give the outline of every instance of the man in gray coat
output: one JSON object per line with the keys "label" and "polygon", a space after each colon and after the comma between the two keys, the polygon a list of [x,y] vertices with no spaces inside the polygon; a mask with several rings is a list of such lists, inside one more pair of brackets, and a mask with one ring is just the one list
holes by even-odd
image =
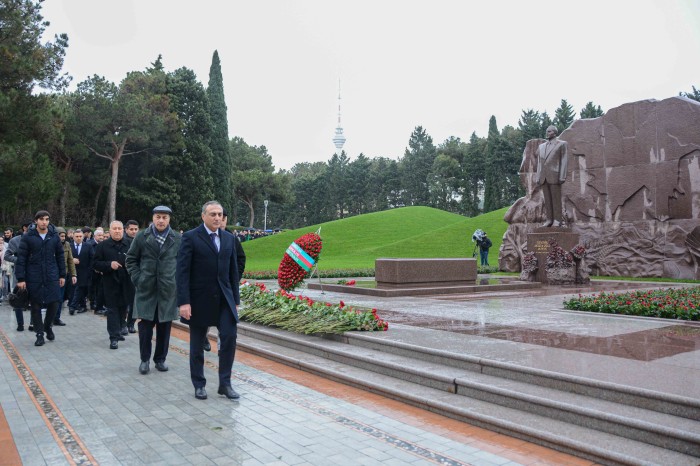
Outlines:
{"label": "man in gray coat", "polygon": [[182,236],[170,227],[170,219],[172,211],[169,207],[161,205],[153,209],[152,224],[138,233],[132,242],[126,258],[126,268],[136,289],[133,312],[133,319],[140,319],[138,326],[141,361],[139,368],[141,374],[148,374],[152,347],[153,328],[156,327],[156,345],[153,359],[157,370],[163,372],[169,370],[165,361],[167,357],[172,321],[180,318],[176,300],[176,277],[177,256]]}
{"label": "man in gray coat", "polygon": [[556,226],[562,226],[562,201],[561,186],[566,180],[568,161],[568,143],[557,138],[558,131],[555,126],[549,126],[546,131],[546,137],[548,141],[539,145],[538,150],[538,166],[535,181],[536,184],[542,187],[544,198],[544,204],[547,220],[543,226],[547,227]]}

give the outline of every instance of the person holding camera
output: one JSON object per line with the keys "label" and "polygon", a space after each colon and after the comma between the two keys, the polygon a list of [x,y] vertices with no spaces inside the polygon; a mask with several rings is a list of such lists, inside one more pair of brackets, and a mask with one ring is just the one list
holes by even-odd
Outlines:
{"label": "person holding camera", "polygon": [[130,246],[130,241],[124,235],[124,230],[122,222],[116,220],[110,223],[109,238],[97,244],[93,261],[93,266],[95,270],[102,273],[102,283],[105,304],[107,308],[107,326],[110,342],[110,349],[118,349],[118,341],[123,341],[128,332],[126,325],[127,307],[132,302],[134,294],[134,288],[125,265],[126,255]]}
{"label": "person holding camera", "polygon": [[480,262],[481,266],[489,266],[488,259],[489,250],[492,245],[491,240],[487,236],[486,232],[484,232],[478,240],[477,238],[477,244],[479,248],[480,256]]}

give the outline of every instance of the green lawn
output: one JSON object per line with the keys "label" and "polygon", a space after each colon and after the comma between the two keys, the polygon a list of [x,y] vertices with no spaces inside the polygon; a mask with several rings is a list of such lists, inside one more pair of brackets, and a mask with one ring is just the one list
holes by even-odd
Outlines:
{"label": "green lawn", "polygon": [[493,243],[489,256],[489,262],[492,266],[497,265],[498,253],[502,237],[508,226],[503,219],[507,208],[470,218],[427,207],[406,207],[362,215],[303,228],[243,243],[247,258],[246,271],[276,270],[288,245],[304,233],[317,231],[320,225],[323,245],[319,266],[320,270],[358,268],[373,268],[375,259],[383,257],[471,257],[474,245],[470,238],[477,228],[485,229]]}

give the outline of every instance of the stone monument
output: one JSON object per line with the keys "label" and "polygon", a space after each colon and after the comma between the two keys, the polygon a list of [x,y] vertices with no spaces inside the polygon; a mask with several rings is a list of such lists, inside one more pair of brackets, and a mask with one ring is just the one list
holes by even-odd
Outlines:
{"label": "stone monument", "polygon": [[[580,242],[587,248],[586,261],[591,273],[597,275],[683,278],[700,279],[700,103],[684,97],[673,97],[661,101],[649,100],[630,103],[611,109],[602,117],[578,120],[561,133],[560,139],[568,143],[568,164],[566,182],[562,186],[563,220],[572,233],[580,234]],[[513,205],[504,218],[509,225],[499,253],[499,268],[504,271],[519,272],[527,244],[527,236],[546,221],[542,189],[535,181],[539,146],[543,139],[527,141],[519,176],[527,194]]]}

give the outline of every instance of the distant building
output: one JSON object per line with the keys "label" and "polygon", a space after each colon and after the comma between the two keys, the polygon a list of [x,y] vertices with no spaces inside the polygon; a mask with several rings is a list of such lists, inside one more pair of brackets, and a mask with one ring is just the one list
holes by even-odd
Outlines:
{"label": "distant building", "polygon": [[337,150],[337,154],[341,152],[345,142],[346,142],[346,138],[343,133],[343,129],[341,123],[341,109],[340,102],[341,98],[340,93],[340,79],[339,81],[338,104],[338,122],[337,126],[335,130],[335,134],[333,138],[333,142]]}

